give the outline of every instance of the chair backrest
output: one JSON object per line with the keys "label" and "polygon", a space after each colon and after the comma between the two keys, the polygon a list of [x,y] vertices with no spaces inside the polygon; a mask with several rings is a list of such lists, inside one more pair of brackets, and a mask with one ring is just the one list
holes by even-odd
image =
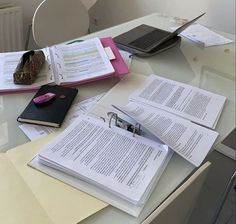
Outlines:
{"label": "chair backrest", "polygon": [[81,0],[82,4],[83,3],[87,10],[88,10],[98,1],[96,0]]}
{"label": "chair backrest", "polygon": [[56,44],[79,37],[88,33],[89,23],[89,17],[88,12],[86,8],[83,3],[79,0],[44,0],[37,8],[34,14],[32,24],[32,30],[34,39],[40,48],[41,47],[52,46],[50,45]]}

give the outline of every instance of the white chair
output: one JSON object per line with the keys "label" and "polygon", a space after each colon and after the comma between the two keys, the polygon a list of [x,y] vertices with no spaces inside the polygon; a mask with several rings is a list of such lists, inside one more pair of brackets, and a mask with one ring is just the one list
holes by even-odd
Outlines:
{"label": "white chair", "polygon": [[98,1],[96,0],[81,0],[82,4],[83,3],[87,10],[88,10]]}
{"label": "white chair", "polygon": [[39,47],[43,47],[50,46],[56,44],[73,39],[88,33],[89,25],[89,21],[88,8],[92,6],[90,4],[86,6],[79,0],[44,0],[37,8],[34,14],[32,22],[32,31],[34,39],[36,43]]}

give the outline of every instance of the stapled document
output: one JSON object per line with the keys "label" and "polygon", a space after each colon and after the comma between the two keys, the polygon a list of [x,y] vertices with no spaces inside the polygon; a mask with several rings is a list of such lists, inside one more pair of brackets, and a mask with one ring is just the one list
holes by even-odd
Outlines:
{"label": "stapled document", "polygon": [[217,122],[222,111],[224,104],[226,100],[226,97],[195,87],[189,85],[165,78],[152,74],[146,79],[144,83],[129,96],[129,100],[139,102],[158,108],[162,109],[168,112],[173,113],[184,118],[207,127],[211,128],[215,128]]}
{"label": "stapled document", "polygon": [[[220,45],[229,44],[227,43],[232,43],[233,41],[227,38],[226,38],[219,34],[199,24],[193,24],[181,33],[181,35],[201,45],[205,47]],[[177,28],[172,28],[175,29]]]}

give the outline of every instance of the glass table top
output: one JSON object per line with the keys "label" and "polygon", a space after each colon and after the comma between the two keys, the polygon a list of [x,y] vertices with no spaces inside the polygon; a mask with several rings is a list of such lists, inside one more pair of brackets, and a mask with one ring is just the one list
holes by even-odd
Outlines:
{"label": "glass table top", "polygon": [[[227,97],[226,103],[216,129],[220,134],[218,141],[222,140],[235,126],[235,43],[225,45],[205,48],[183,37],[180,45],[154,56],[147,58],[133,58],[130,70],[131,73],[140,73],[146,75],[155,74],[178,81],[186,83]],[[0,152],[3,152],[11,148],[28,141],[28,139],[19,128],[19,124],[16,120],[17,116],[22,112],[34,94],[32,92],[27,94],[20,94],[0,95]],[[132,28],[142,23],[168,30],[172,27],[178,25],[178,20],[175,18],[164,16],[158,13],[150,15],[110,28],[88,35],[79,39],[86,39],[94,37],[98,37],[115,36]],[[100,93],[107,91],[118,82],[117,78],[84,85],[79,86],[79,94],[75,101],[80,101]],[[217,31],[220,34],[235,41],[235,36],[233,35]]]}

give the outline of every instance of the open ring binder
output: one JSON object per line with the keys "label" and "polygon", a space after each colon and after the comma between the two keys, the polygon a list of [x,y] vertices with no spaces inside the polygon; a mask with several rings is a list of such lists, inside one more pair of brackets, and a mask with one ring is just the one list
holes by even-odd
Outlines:
{"label": "open ring binder", "polygon": [[[45,173],[108,203],[113,206],[124,211],[133,216],[138,217],[146,202],[150,196],[171,157],[172,153],[166,146],[143,136],[138,136],[132,137],[132,132],[127,133],[127,131],[121,128],[115,128],[115,119],[119,126],[119,116],[115,113],[110,113],[106,123],[104,123],[97,117],[93,117],[86,115],[79,116],[65,131],[61,133],[47,146],[39,151],[37,155],[29,164],[31,166]],[[140,126],[134,122],[125,117],[123,117],[132,123],[133,128]],[[107,125],[110,117],[110,121],[111,129]],[[53,152],[56,147],[59,149],[54,152]],[[68,136],[69,140],[64,137]]]}

